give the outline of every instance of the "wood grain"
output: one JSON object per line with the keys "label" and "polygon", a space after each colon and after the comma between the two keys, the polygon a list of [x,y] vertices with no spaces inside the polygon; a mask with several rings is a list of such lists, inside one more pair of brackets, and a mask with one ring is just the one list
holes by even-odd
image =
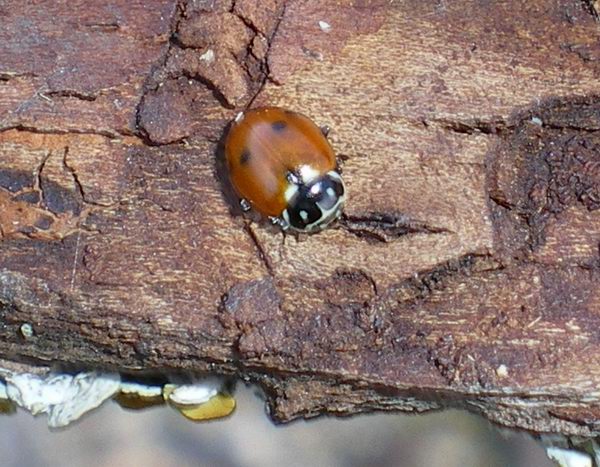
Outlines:
{"label": "wood grain", "polygon": [[[256,382],[266,389],[273,419],[284,421],[327,413],[344,414],[380,410],[422,411],[451,406],[469,408],[500,424],[540,432],[588,435],[600,434],[600,368],[595,357],[600,347],[600,28],[588,2],[576,0],[506,1],[301,1],[125,2],[46,2],[35,7],[13,1],[0,4],[3,26],[0,30],[0,357],[32,364],[54,362],[83,367],[111,367],[126,372],[222,372]],[[341,160],[349,198],[344,218],[337,227],[309,237],[287,236],[240,213],[224,172],[220,143],[229,120],[244,107],[269,104],[289,107],[333,128],[330,139]],[[18,331],[23,322],[33,325],[34,336],[25,340]]]}

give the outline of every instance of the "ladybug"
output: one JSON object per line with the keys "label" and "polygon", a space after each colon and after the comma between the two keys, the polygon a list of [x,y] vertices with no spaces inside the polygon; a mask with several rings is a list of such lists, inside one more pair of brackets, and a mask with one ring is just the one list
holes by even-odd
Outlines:
{"label": "ladybug", "polygon": [[234,119],[225,141],[225,157],[231,183],[239,196],[243,210],[254,209],[285,230],[312,233],[323,229],[340,216],[346,198],[344,184],[337,167],[336,157],[326,137],[326,131],[320,128],[306,116],[277,107],[262,107],[242,112]]}

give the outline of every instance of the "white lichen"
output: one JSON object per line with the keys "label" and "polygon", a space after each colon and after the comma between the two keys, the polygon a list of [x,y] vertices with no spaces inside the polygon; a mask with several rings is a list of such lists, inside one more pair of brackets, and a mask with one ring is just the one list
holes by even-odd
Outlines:
{"label": "white lichen", "polygon": [[496,369],[496,373],[498,377],[503,378],[508,376],[508,369],[506,365],[504,364],[500,364]]}
{"label": "white lichen", "polygon": [[124,394],[131,395],[137,395],[144,398],[150,398],[155,397],[162,396],[162,392],[163,388],[159,385],[149,385],[141,383],[132,382],[128,381],[129,382],[122,382],[120,386],[120,392]]}
{"label": "white lichen", "polygon": [[543,121],[538,117],[535,116],[531,118],[531,122],[536,125],[541,126],[543,126]]}
{"label": "white lichen", "polygon": [[555,447],[547,447],[546,452],[547,456],[552,460],[560,467],[593,467],[592,458],[587,454],[574,450]]}
{"label": "white lichen", "polygon": [[177,385],[175,384],[169,384],[165,386],[168,400],[173,403],[179,405],[195,405],[207,402],[221,391],[224,385],[223,379],[219,378],[207,378],[188,384]]}
{"label": "white lichen", "polygon": [[16,373],[2,369],[1,373],[5,381],[7,398],[33,415],[46,414],[49,428],[65,427],[86,413],[96,408],[118,392],[120,385],[120,375],[113,373],[102,373],[98,372],[80,373],[75,375],[65,374],[50,374],[42,376],[26,373]]}
{"label": "white lichen", "polygon": [[211,377],[184,381],[175,377],[167,384],[151,384],[133,381],[121,381],[121,377],[118,373],[84,372],[73,374],[50,372],[41,375],[27,372],[20,372],[0,367],[0,413],[13,413],[17,406],[35,415],[47,414],[47,423],[50,428],[59,428],[67,426],[109,399],[114,399],[124,408],[139,409],[167,402],[187,418],[194,421],[203,421],[222,418],[231,414],[236,406],[226,377]]}
{"label": "white lichen", "polygon": [[33,337],[34,333],[32,325],[29,323],[23,323],[20,327],[20,332],[22,336],[26,339]]}
{"label": "white lichen", "polygon": [[215,54],[213,50],[212,49],[208,49],[208,50],[201,55],[200,55],[199,59],[204,61],[208,63],[210,63],[214,62],[215,58]]}
{"label": "white lichen", "polygon": [[596,440],[590,437],[570,436],[570,437],[559,434],[545,434],[539,436],[541,443],[545,446],[547,456],[556,463],[559,467],[600,467],[600,446]]}
{"label": "white lichen", "polygon": [[318,22],[319,27],[323,32],[328,33],[330,32],[332,28],[330,24],[322,20]]}
{"label": "white lichen", "polygon": [[163,396],[166,401],[181,414],[185,417],[195,422],[202,422],[227,417],[235,410],[236,402],[234,398],[227,387],[227,379],[220,377],[211,377],[182,384],[170,383],[165,385],[163,389]]}

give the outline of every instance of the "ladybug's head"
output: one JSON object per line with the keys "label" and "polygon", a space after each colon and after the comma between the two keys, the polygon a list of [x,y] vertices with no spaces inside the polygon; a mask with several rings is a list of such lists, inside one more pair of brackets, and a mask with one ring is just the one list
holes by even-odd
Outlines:
{"label": "ladybug's head", "polygon": [[310,233],[320,231],[340,216],[346,199],[344,183],[339,173],[335,171],[330,171],[323,175],[306,182],[300,181],[288,200],[287,208],[282,212],[283,226],[296,231]]}

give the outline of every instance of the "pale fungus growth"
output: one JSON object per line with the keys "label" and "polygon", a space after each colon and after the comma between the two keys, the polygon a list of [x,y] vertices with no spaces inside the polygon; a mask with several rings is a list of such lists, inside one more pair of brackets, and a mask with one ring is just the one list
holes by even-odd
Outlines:
{"label": "pale fungus growth", "polygon": [[587,454],[577,451],[569,449],[565,449],[554,447],[550,447],[546,449],[547,456],[556,463],[559,467],[593,467],[592,458]]}
{"label": "pale fungus growth", "polygon": [[226,381],[222,378],[210,378],[203,380],[199,380],[189,384],[178,385],[174,384],[168,384],[163,387],[163,396],[165,400],[187,418],[194,421],[203,421],[225,417],[231,414],[235,408],[235,400],[226,388]]}
{"label": "pale fungus growth", "polygon": [[6,384],[6,394],[10,400],[33,415],[46,414],[49,428],[65,427],[86,413],[98,407],[118,391],[120,383],[120,378],[118,374],[93,372],[75,374],[77,375],[51,373],[41,376],[28,373],[15,373],[11,371],[3,370],[1,372]]}
{"label": "pale fungus growth", "polygon": [[332,28],[330,24],[322,20],[318,22],[319,27],[323,32],[328,33],[330,32]]}
{"label": "pale fungus growth", "polygon": [[16,409],[15,405],[8,397],[6,384],[0,380],[0,414],[9,414],[13,413]]}
{"label": "pale fungus growth", "polygon": [[506,365],[502,364],[496,368],[496,373],[498,377],[503,378],[508,376],[508,369]]}
{"label": "pale fungus growth", "polygon": [[201,58],[199,59],[208,62],[206,63],[210,63],[214,62],[215,58],[215,54],[213,50],[212,49],[208,49],[207,51],[202,54],[199,58]]}
{"label": "pale fungus growth", "polygon": [[121,383],[119,392],[114,397],[115,401],[122,407],[128,409],[142,409],[153,406],[165,404],[162,393],[163,389],[163,385],[157,385],[147,384],[130,381],[125,381]]}
{"label": "pale fungus growth", "polygon": [[52,428],[62,428],[81,418],[85,414],[98,407],[107,400],[112,398],[122,407],[128,409],[141,409],[167,403],[187,418],[194,421],[203,421],[226,417],[232,413],[236,405],[234,397],[231,395],[229,381],[221,377],[211,377],[204,379],[191,380],[180,385],[178,381],[166,383],[147,383],[128,379],[123,381],[119,373],[85,372],[74,374],[51,372],[42,375],[0,368],[0,413],[13,413],[17,406],[34,415],[46,414],[48,426]]}
{"label": "pale fungus growth", "polygon": [[543,126],[543,122],[539,117],[535,117],[535,116],[531,118],[531,122],[536,125],[541,126]]}
{"label": "pale fungus growth", "polygon": [[33,337],[34,333],[32,325],[29,323],[23,323],[20,327],[20,332],[23,337],[23,338],[28,339],[32,337]]}

